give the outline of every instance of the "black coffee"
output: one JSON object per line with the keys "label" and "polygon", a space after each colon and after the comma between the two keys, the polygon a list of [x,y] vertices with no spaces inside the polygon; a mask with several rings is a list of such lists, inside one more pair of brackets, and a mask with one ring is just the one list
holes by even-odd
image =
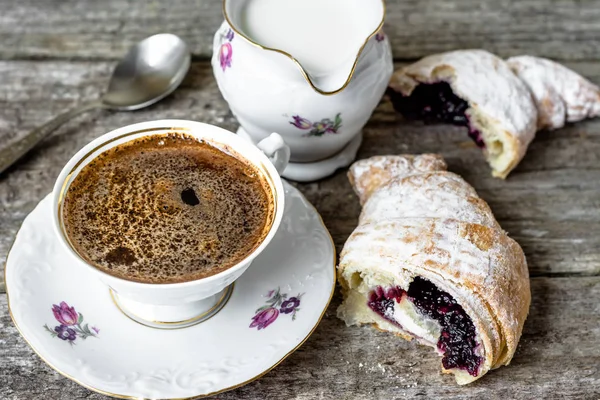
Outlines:
{"label": "black coffee", "polygon": [[106,151],[84,167],[68,188],[64,201],[63,218],[66,233],[76,251],[85,259],[104,272],[128,280],[149,283],[172,283],[189,281],[209,276],[230,268],[251,253],[263,240],[271,225],[274,212],[274,201],[266,180],[253,166],[208,144],[188,136],[179,134],[149,136],[122,144]]}

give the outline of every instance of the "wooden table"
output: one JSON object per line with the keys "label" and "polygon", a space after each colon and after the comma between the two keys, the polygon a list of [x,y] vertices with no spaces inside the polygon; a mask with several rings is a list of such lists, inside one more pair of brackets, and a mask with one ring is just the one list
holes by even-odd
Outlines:
{"label": "wooden table", "polygon": [[[557,398],[600,399],[600,120],[583,122],[556,131],[539,133],[519,167],[504,181],[492,178],[479,150],[472,146],[463,129],[406,122],[396,115],[387,101],[382,101],[367,126],[359,158],[380,154],[438,152],[445,156],[451,170],[464,176],[490,204],[501,225],[524,247],[530,268],[533,300],[520,345],[511,365],[494,371],[472,385],[460,387],[439,371],[440,360],[431,350],[368,328],[348,328],[334,315],[341,296],[336,294],[324,320],[303,347],[262,379],[217,397],[224,399],[331,399],[477,398],[496,399]],[[212,34],[221,21],[220,0],[152,1],[0,0],[0,146],[4,146],[68,107],[101,95],[115,62],[133,43],[148,35],[165,31],[182,35],[194,51],[194,64],[181,89],[160,103],[142,111],[128,113],[90,112],[67,124],[0,178],[0,260],[4,258],[23,219],[50,190],[60,169],[76,150],[98,135],[127,124],[159,118],[181,118],[208,122],[234,131],[237,125],[217,88],[208,62],[211,52]],[[539,0],[400,0],[388,2],[387,31],[399,64],[442,50],[481,47],[505,56],[527,53],[559,59],[596,82],[600,82],[600,1]],[[0,399],[105,399],[60,376],[38,358],[18,334],[8,315],[5,296],[0,297]],[[355,226],[360,208],[342,170],[331,177],[315,183],[296,185],[320,211],[339,249]]]}

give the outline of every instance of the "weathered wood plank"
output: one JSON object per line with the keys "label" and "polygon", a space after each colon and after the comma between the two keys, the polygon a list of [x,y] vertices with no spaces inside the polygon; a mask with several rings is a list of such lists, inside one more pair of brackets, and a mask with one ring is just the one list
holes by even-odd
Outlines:
{"label": "weathered wood plank", "polygon": [[[334,315],[340,300],[338,292],[325,317],[313,335],[302,348],[261,379],[246,386],[218,396],[221,399],[402,399],[406,398],[489,399],[597,399],[600,395],[600,309],[600,277],[578,278],[533,278],[532,283],[533,303],[517,353],[510,366],[493,371],[472,385],[460,387],[455,384],[452,377],[439,372],[440,359],[431,349],[401,340],[370,328],[348,328]],[[93,393],[62,377],[47,366],[33,353],[18,334],[7,313],[6,300],[3,296],[0,300],[0,379],[0,398],[8,400],[24,400],[46,398],[58,400],[89,399],[108,399],[101,395]]]}
{"label": "weathered wood plank", "polygon": [[[533,143],[524,161],[506,181],[491,178],[487,165],[461,129],[444,126],[425,126],[419,123],[407,123],[394,113],[389,102],[383,100],[365,130],[365,140],[358,157],[405,152],[440,152],[447,158],[450,169],[463,175],[489,203],[504,228],[523,245],[532,275],[560,274],[599,274],[600,268],[600,120],[579,123],[554,132],[541,132]],[[219,93],[206,61],[194,64],[181,89],[164,101],[146,110],[129,113],[91,112],[66,125],[7,173],[0,177],[0,261],[4,259],[21,222],[43,196],[51,191],[55,179],[63,165],[76,151],[92,139],[117,127],[146,120],[165,118],[181,118],[203,121],[234,130],[237,125]],[[109,62],[0,62],[0,146],[4,146],[66,108],[99,95],[112,66]],[[316,183],[298,185],[323,216],[339,250],[355,226],[360,208],[342,170],[332,177]],[[600,63],[576,63],[571,66],[600,82]]]}
{"label": "weathered wood plank", "polygon": [[[387,30],[392,41],[395,57],[405,59],[418,58],[431,53],[462,48],[485,48],[505,56],[528,53],[566,60],[597,59],[600,52],[600,23],[600,3],[591,1],[557,0],[461,0],[451,1],[387,0]],[[117,59],[133,44],[148,35],[163,32],[170,32],[183,36],[197,57],[208,57],[211,53],[212,35],[222,20],[220,0],[181,0],[174,2],[106,0],[100,1],[52,0],[0,0],[0,59],[46,58],[95,59]]]}
{"label": "weathered wood plank", "polygon": [[[518,352],[510,367],[502,368],[468,387],[456,387],[451,377],[439,374],[439,359],[430,350],[367,328],[347,328],[334,315],[341,296],[337,293],[320,327],[302,349],[259,381],[218,397],[224,399],[284,398],[296,399],[327,399],[476,398],[505,399],[553,398],[600,399],[600,277],[581,277],[600,274],[600,120],[580,123],[555,132],[539,134],[523,162],[506,182],[490,178],[486,164],[461,129],[408,123],[396,115],[387,101],[383,101],[365,130],[365,140],[358,157],[403,152],[440,152],[447,158],[450,169],[463,175],[489,203],[504,228],[524,247],[532,276],[533,305]],[[0,59],[26,60],[65,59],[81,61],[0,61],[0,148],[67,108],[100,95],[114,63],[101,60],[115,60],[142,37],[166,31],[181,35],[189,44],[196,59],[204,60],[211,55],[212,34],[221,21],[221,0],[181,0],[176,2],[107,0],[100,2],[68,0],[0,0]],[[388,0],[387,30],[397,59],[410,59],[445,50],[482,47],[505,56],[527,53],[565,60],[579,60],[568,65],[600,83],[600,62],[582,60],[598,60],[600,37],[600,2],[565,0],[464,0],[446,1]],[[176,118],[199,120],[234,130],[237,125],[219,93],[207,62],[195,63],[181,90],[154,107],[133,113],[90,112],[69,123],[7,173],[0,176],[0,294],[3,290],[4,258],[23,219],[50,189],[62,166],[74,152],[95,137],[119,126],[151,119]],[[9,400],[38,399],[106,399],[61,377],[42,362],[27,346],[9,319],[4,295],[0,297],[0,398]],[[360,208],[342,170],[331,177],[316,183],[298,185],[323,216],[339,250],[355,226]]]}

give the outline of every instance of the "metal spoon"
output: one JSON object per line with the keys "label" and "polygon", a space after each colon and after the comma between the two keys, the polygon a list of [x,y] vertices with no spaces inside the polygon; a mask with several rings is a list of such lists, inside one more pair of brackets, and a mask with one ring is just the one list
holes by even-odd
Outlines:
{"label": "metal spoon", "polygon": [[0,151],[0,174],[29,151],[54,130],[73,117],[83,112],[96,108],[101,108],[113,110],[136,110],[157,102],[175,90],[180,84],[188,71],[191,60],[190,52],[184,41],[174,34],[157,34],[144,39],[132,48],[116,67],[109,83],[107,93],[101,98],[81,105],[56,117],[42,126],[35,129],[21,139]]}

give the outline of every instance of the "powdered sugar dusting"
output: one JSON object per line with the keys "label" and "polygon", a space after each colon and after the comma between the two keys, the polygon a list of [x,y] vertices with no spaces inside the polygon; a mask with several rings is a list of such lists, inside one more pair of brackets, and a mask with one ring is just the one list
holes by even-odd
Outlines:
{"label": "powdered sugar dusting", "polygon": [[362,204],[364,204],[372,192],[392,179],[413,174],[418,172],[446,170],[447,167],[445,162],[441,156],[434,154],[421,154],[423,155],[381,156],[377,156],[364,160],[358,161],[351,165],[349,172],[349,178],[355,191],[358,195]]}
{"label": "powdered sugar dusting", "polygon": [[527,85],[533,96],[538,110],[538,128],[556,129],[562,127],[567,122],[573,122],[588,118],[600,116],[600,88],[578,74],[562,65],[547,59],[530,56],[520,56],[507,59],[507,62],[515,74]]}
{"label": "powdered sugar dusting", "polygon": [[450,218],[496,228],[500,228],[491,211],[485,202],[481,200],[473,188],[459,176],[453,173],[445,171],[435,171],[415,174],[392,180],[375,191],[369,200],[364,204],[359,223],[366,223],[395,218],[405,218],[409,217],[422,218],[432,217],[439,218]]}

